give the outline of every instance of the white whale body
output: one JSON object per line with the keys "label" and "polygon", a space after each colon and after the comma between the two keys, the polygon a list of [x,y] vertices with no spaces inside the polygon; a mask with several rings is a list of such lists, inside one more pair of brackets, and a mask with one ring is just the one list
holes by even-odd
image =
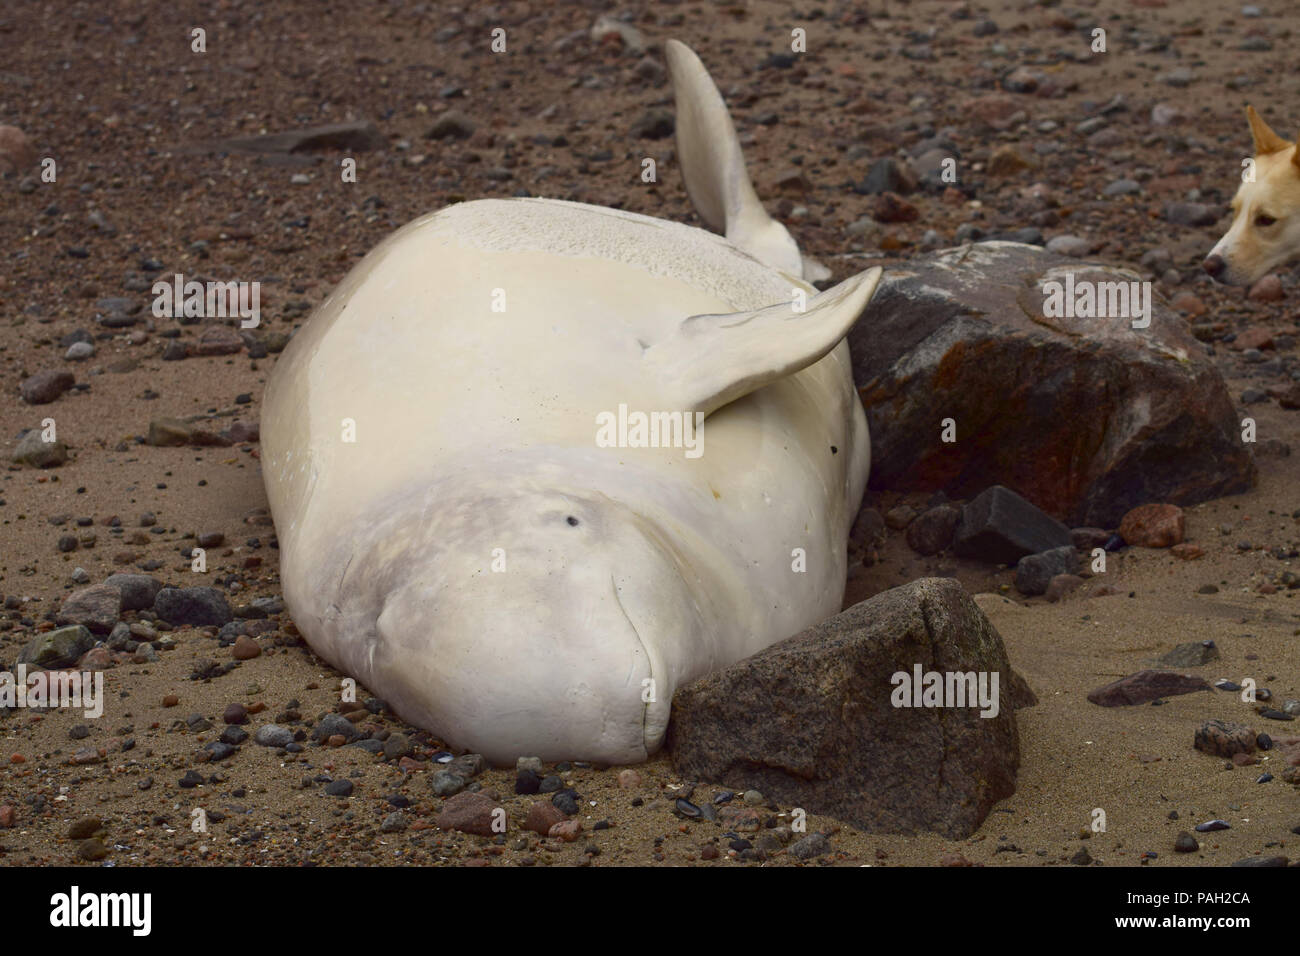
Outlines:
{"label": "white whale body", "polygon": [[[387,700],[403,718],[500,764],[522,755],[619,763],[642,761],[661,745],[675,687],[761,649],[839,611],[845,582],[847,535],[865,486],[870,454],[865,416],[853,386],[845,333],[865,307],[881,274],[874,268],[819,294],[801,278],[818,267],[786,255],[781,269],[759,259],[765,234],[751,189],[733,241],[688,226],[602,207],[538,199],[468,201],[425,216],[394,233],[361,261],[295,336],[275,367],[263,401],[261,462],[280,547],[283,593],[294,621],[316,653]],[[725,185],[745,172],[737,144],[722,168],[686,174],[698,208],[704,190],[732,224],[740,215]],[[715,89],[691,52],[668,46],[678,97],[722,108]],[[672,431],[654,448],[629,424],[639,414],[700,425],[699,433]],[[679,122],[678,141],[715,132]],[[621,420],[623,447],[610,447],[608,426]]]}

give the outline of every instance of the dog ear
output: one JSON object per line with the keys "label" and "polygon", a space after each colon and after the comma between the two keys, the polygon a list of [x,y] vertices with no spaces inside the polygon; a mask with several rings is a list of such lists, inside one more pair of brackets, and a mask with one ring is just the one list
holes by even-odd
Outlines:
{"label": "dog ear", "polygon": [[1247,115],[1254,143],[1256,155],[1263,155],[1277,152],[1290,147],[1291,144],[1284,140],[1269,127],[1254,109],[1253,106],[1247,106]]}

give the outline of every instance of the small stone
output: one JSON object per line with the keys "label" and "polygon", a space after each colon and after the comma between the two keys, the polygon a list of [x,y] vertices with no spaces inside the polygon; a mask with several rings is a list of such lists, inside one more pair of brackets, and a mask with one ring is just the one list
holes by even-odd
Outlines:
{"label": "small stone", "polygon": [[1174,845],[1174,851],[1178,853],[1189,853],[1199,851],[1199,843],[1195,837],[1190,833],[1186,831],[1180,831],[1177,836]]}
{"label": "small stone", "polygon": [[551,828],[566,820],[564,813],[550,803],[545,801],[531,803],[523,826],[525,830],[535,832],[542,836],[549,835]]}
{"label": "small stone", "polygon": [[435,772],[431,779],[431,787],[435,795],[441,797],[451,797],[464,790],[468,782],[467,778],[458,772],[448,769],[442,769]]}
{"label": "small stone", "polygon": [[449,110],[436,119],[433,125],[425,135],[427,139],[441,140],[450,138],[463,139],[469,138],[475,131],[475,124],[467,117],[455,110]]}
{"label": "small stone", "polygon": [[436,821],[438,827],[445,831],[455,830],[485,836],[494,836],[492,825],[497,815],[497,804],[487,796],[479,792],[465,791],[447,799]]}
{"label": "small stone", "polygon": [[547,835],[552,838],[557,838],[567,843],[575,842],[582,831],[582,821],[577,819],[570,819],[554,824],[550,829]]}
{"label": "small stone", "polygon": [[1015,582],[1016,589],[1027,596],[1046,594],[1052,579],[1059,575],[1073,575],[1079,570],[1079,556],[1072,544],[1047,551],[1023,557],[1018,561]]}
{"label": "small stone", "polygon": [[1270,274],[1265,276],[1254,283],[1248,293],[1248,298],[1256,301],[1271,302],[1283,300],[1285,294],[1281,280],[1277,275]]}
{"label": "small stone", "polygon": [[1185,527],[1185,516],[1182,509],[1172,504],[1145,504],[1131,510],[1121,520],[1119,534],[1130,545],[1152,548],[1164,548],[1183,542]]}
{"label": "small stone", "polygon": [[1256,749],[1255,733],[1246,725],[1218,719],[1213,719],[1206,722],[1195,732],[1194,743],[1195,748],[1209,754],[1228,758],[1237,753],[1251,753]]}
{"label": "small stone", "polygon": [[1159,662],[1165,666],[1178,668],[1195,667],[1220,659],[1220,652],[1212,640],[1181,643],[1161,657]]}
{"label": "small stone", "polygon": [[261,655],[262,651],[260,646],[253,640],[245,635],[241,635],[236,638],[232,648],[232,655],[234,659],[244,661],[253,659]]}
{"label": "small stone", "polygon": [[324,789],[327,795],[343,798],[351,796],[354,789],[353,783],[349,780],[345,779],[331,781]]}
{"label": "small stone", "polygon": [[258,728],[254,735],[254,742],[261,746],[279,748],[284,748],[293,743],[294,733],[287,728],[272,724],[268,724]]}
{"label": "small stone", "polygon": [[826,837],[820,833],[811,833],[791,845],[788,850],[789,854],[800,860],[809,860],[827,853],[832,849]]}
{"label": "small stone", "polygon": [[620,771],[617,778],[619,787],[623,789],[634,789],[640,786],[642,782],[642,775],[637,771],[631,768]]}

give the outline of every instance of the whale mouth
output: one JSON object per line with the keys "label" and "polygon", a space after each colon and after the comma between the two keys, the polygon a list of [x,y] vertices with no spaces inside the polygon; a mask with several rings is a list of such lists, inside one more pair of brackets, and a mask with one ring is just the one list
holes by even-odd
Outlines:
{"label": "whale mouth", "polygon": [[657,700],[658,690],[655,684],[655,662],[635,622],[629,614],[619,594],[619,589],[616,578],[611,574],[610,581],[616,603],[636,638],[639,648],[647,663],[649,673],[646,679],[650,681],[653,692],[652,701],[645,701],[643,694],[642,723],[642,737],[647,758],[658,741],[651,739],[651,704]]}

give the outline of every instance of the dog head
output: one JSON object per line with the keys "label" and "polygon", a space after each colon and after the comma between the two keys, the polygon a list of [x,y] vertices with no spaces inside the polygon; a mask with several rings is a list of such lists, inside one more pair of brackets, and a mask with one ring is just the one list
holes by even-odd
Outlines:
{"label": "dog head", "polygon": [[1203,268],[1212,278],[1229,285],[1250,285],[1276,268],[1300,256],[1300,149],[1278,136],[1249,105],[1247,113],[1255,148],[1253,176],[1246,174],[1231,204],[1233,220],[1227,232],[1214,247],[1203,263]]}

